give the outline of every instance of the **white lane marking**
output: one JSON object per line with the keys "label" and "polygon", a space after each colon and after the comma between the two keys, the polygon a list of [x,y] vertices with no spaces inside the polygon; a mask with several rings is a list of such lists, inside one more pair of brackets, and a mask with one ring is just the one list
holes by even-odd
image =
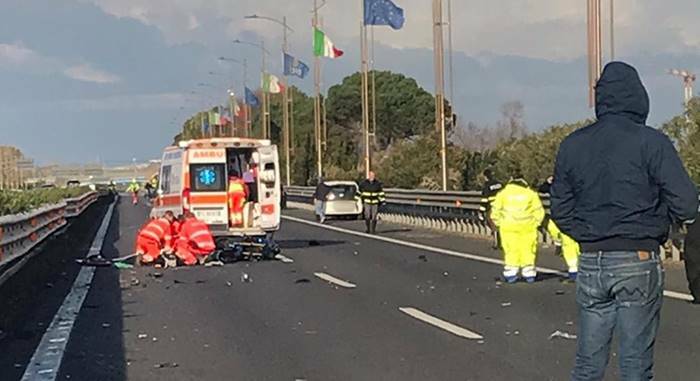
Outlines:
{"label": "white lane marking", "polygon": [[352,283],[337,278],[325,273],[316,272],[314,275],[319,278],[326,281],[337,285],[346,288],[356,288],[356,285]]}
{"label": "white lane marking", "polygon": [[281,254],[277,254],[274,258],[284,263],[293,263],[294,261],[294,260]]}
{"label": "white lane marking", "polygon": [[[61,364],[65,349],[71,334],[72,328],[89,290],[95,271],[95,267],[82,267],[69,293],[66,297],[43,336],[23,374],[22,381],[46,380],[55,381]],[[108,208],[87,255],[96,255],[100,253],[113,213],[115,201]]]}
{"label": "white lane marking", "polygon": [[[324,225],[298,218],[289,216],[282,216],[283,219],[343,233],[362,237],[386,242],[399,245],[436,253],[456,257],[492,264],[503,266],[504,262],[500,260],[479,255],[454,251],[406,241],[403,241],[387,237],[368,234],[348,229],[328,225]],[[673,291],[665,290],[663,295],[669,298],[686,301],[692,301],[693,297],[689,294]],[[537,270],[542,273],[558,275],[564,277],[568,276],[568,273],[558,270],[541,267],[537,267]]]}
{"label": "white lane marking", "polygon": [[472,340],[482,340],[483,336],[479,334],[446,321],[438,318],[412,307],[400,307],[399,310],[404,313],[412,317],[461,337]]}

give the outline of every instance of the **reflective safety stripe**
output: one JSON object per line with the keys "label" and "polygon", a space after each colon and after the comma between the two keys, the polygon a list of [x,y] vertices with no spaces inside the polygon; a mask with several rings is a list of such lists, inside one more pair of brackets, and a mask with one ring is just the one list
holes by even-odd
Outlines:
{"label": "reflective safety stripe", "polygon": [[159,241],[161,240],[160,236],[153,232],[148,230],[143,230],[142,232],[141,230],[141,235],[147,236],[154,239],[154,240]]}
{"label": "reflective safety stripe", "polygon": [[200,230],[190,235],[190,239],[194,239],[201,236],[207,236],[211,235],[208,231],[204,230]]}

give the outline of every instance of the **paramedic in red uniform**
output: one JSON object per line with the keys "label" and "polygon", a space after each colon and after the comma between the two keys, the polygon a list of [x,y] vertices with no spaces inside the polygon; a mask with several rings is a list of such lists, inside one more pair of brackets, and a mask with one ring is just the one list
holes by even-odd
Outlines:
{"label": "paramedic in red uniform", "polygon": [[234,171],[229,178],[228,191],[227,190],[229,214],[229,220],[232,227],[239,227],[243,225],[243,210],[248,194],[248,188],[243,179],[239,176],[238,172]]}
{"label": "paramedic in red uniform", "polygon": [[144,227],[138,232],[136,243],[136,254],[141,255],[141,263],[146,264],[151,264],[160,256],[161,252],[171,252],[172,248],[173,224],[175,217],[171,211],[167,211],[162,217],[148,221]]}
{"label": "paramedic in red uniform", "polygon": [[190,212],[186,212],[184,220],[181,225],[176,244],[176,256],[182,261],[184,265],[189,266],[196,265],[200,259],[204,259],[216,249],[213,236],[207,224],[199,220]]}

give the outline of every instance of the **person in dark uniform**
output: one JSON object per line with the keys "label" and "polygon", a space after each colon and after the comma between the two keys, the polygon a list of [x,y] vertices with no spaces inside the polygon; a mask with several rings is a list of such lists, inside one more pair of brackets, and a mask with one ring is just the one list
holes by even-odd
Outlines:
{"label": "person in dark uniform", "polygon": [[490,169],[486,169],[483,173],[486,179],[486,181],[482,190],[483,204],[483,209],[487,223],[493,234],[494,239],[492,248],[495,250],[500,247],[500,239],[497,228],[490,216],[491,210],[491,205],[495,199],[497,193],[503,188],[503,184],[499,181],[495,179],[495,177]]}
{"label": "person in dark uniform", "polygon": [[696,217],[695,222],[687,226],[688,230],[685,240],[684,249],[684,259],[687,277],[690,291],[694,299],[692,303],[700,306],[700,223]]}
{"label": "person in dark uniform", "polygon": [[370,234],[375,234],[376,230],[377,218],[379,206],[385,204],[385,195],[382,183],[376,179],[376,176],[374,172],[370,171],[366,180],[365,180],[359,185],[360,193],[360,197],[363,203],[363,210],[366,226],[366,232]]}

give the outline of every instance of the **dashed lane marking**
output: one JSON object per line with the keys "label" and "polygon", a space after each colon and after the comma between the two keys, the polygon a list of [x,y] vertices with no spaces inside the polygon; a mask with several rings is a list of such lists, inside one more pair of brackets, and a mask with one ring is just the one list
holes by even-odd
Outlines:
{"label": "dashed lane marking", "polygon": [[[426,245],[391,238],[382,236],[372,235],[348,229],[333,226],[325,225],[295,217],[287,216],[282,216],[283,219],[333,231],[385,242],[426,251],[486,263],[503,266],[504,262],[501,260],[474,254],[458,252],[453,250],[444,249]],[[693,301],[693,297],[689,294],[673,291],[665,290],[663,295],[669,298],[685,301]],[[566,277],[568,273],[553,269],[541,267],[536,268],[541,273],[551,274]]]}
{"label": "dashed lane marking", "polygon": [[438,318],[412,307],[402,307],[398,310],[414,318],[458,336],[471,340],[482,340],[483,336],[477,333]]}
{"label": "dashed lane marking", "polygon": [[281,254],[277,254],[274,258],[284,263],[293,263],[294,261],[293,259],[285,256]]}
{"label": "dashed lane marking", "polygon": [[319,278],[326,281],[337,285],[346,288],[356,288],[356,285],[352,283],[346,281],[335,277],[325,273],[317,272],[313,274]]}

